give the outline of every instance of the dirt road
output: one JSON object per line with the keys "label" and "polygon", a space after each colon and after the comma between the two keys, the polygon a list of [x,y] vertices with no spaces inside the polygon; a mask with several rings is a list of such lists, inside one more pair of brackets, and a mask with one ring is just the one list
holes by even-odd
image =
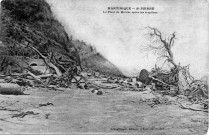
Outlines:
{"label": "dirt road", "polygon": [[208,127],[208,115],[206,112],[189,110],[180,108],[176,102],[176,98],[168,98],[170,102],[167,104],[159,104],[153,106],[151,100],[156,97],[149,91],[139,92],[108,89],[102,89],[104,95],[96,95],[89,90],[75,89],[62,89],[65,91],[57,91],[35,88],[37,89],[31,89],[26,92],[30,95],[21,95],[17,96],[11,95],[0,95],[0,134],[8,133],[15,134],[52,134],[50,133],[59,134],[141,134],[154,135],[161,134],[159,135],[170,134],[176,135],[183,134],[189,134],[202,135],[206,134]]}

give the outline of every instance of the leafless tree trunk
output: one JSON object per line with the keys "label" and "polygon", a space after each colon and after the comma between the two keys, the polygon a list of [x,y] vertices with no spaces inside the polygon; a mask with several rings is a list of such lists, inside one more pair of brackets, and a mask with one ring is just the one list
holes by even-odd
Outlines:
{"label": "leafless tree trunk", "polygon": [[156,28],[154,28],[149,26],[145,28],[149,31],[146,38],[148,39],[148,43],[147,43],[143,46],[144,51],[149,51],[153,52],[153,53],[158,55],[158,59],[164,59],[168,62],[172,64],[176,69],[177,65],[174,61],[173,54],[173,53],[171,49],[172,48],[174,44],[174,40],[176,39],[176,34],[174,31],[169,38],[163,38],[163,37],[160,31]]}

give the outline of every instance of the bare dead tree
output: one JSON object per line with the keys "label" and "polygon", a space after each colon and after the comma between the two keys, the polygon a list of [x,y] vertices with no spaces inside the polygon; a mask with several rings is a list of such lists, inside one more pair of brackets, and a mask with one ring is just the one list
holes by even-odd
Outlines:
{"label": "bare dead tree", "polygon": [[170,37],[164,39],[160,31],[156,28],[155,28],[148,26],[149,27],[144,28],[148,30],[148,32],[145,37],[146,38],[148,42],[143,45],[143,51],[152,52],[157,55],[158,55],[158,60],[165,59],[165,63],[166,61],[170,63],[171,63],[176,69],[177,65],[174,61],[173,57],[173,53],[171,49],[174,45],[174,42],[176,38],[176,32],[173,32]]}

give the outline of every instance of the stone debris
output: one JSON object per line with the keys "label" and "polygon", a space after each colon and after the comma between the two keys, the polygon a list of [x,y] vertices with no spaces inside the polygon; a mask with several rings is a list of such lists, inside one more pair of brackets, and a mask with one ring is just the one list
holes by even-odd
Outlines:
{"label": "stone debris", "polygon": [[47,102],[48,103],[39,104],[39,107],[52,105],[53,106],[54,106],[53,103]]}
{"label": "stone debris", "polygon": [[94,89],[90,92],[97,94],[98,95],[103,95],[103,92],[101,90]]}
{"label": "stone debris", "polygon": [[26,111],[28,112],[24,112],[17,114],[12,115],[12,118],[18,117],[19,118],[23,118],[28,115],[38,115],[40,113],[35,113],[32,111]]}

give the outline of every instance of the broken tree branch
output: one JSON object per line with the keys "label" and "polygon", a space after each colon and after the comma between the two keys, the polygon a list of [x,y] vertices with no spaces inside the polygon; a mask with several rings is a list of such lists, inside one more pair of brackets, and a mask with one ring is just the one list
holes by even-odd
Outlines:
{"label": "broken tree branch", "polygon": [[156,78],[152,77],[149,77],[156,81],[163,83],[163,84],[169,86],[173,86],[171,85],[170,85]]}
{"label": "broken tree branch", "polygon": [[46,65],[55,70],[56,74],[59,76],[63,75],[62,74],[60,70],[52,63],[51,63],[49,59],[40,53],[36,48],[29,45],[27,46],[29,47],[39,54],[39,55],[44,61]]}
{"label": "broken tree branch", "polygon": [[208,112],[208,109],[198,109],[184,106],[184,105],[179,102],[178,103],[182,109],[187,109],[195,111],[199,111]]}

